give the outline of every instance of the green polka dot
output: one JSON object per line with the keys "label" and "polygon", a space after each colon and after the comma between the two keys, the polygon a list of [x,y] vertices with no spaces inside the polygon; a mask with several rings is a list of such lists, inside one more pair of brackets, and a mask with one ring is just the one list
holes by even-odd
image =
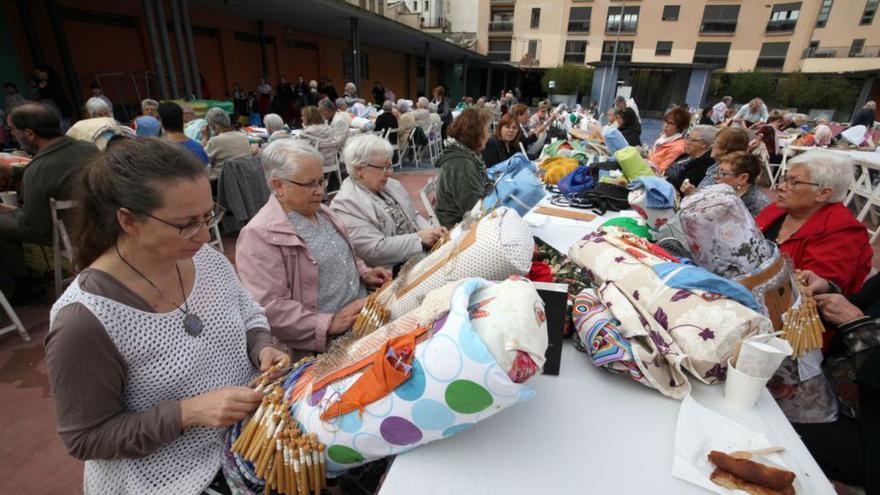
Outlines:
{"label": "green polka dot", "polygon": [[473,381],[465,380],[456,380],[447,387],[445,393],[445,400],[450,409],[463,414],[470,414],[479,412],[489,407],[493,404],[493,399],[490,393],[484,388]]}
{"label": "green polka dot", "polygon": [[357,451],[348,447],[340,445],[333,445],[328,449],[327,454],[330,459],[338,464],[353,464],[363,462],[365,457]]}

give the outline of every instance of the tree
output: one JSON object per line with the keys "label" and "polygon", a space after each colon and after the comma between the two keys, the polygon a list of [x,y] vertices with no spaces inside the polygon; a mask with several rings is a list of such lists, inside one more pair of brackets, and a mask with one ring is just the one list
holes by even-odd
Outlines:
{"label": "tree", "polygon": [[[542,86],[547,93],[558,94],[570,94],[585,93],[589,91],[592,86],[593,73],[593,69],[583,67],[575,65],[564,65],[559,67],[548,69],[545,73],[542,79]],[[555,81],[555,87],[551,89],[549,85],[550,81]]]}

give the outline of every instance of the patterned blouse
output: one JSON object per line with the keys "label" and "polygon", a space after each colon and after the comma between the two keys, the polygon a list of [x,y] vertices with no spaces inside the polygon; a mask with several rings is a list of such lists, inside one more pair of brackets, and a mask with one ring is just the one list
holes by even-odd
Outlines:
{"label": "patterned blouse", "polygon": [[391,217],[395,224],[395,230],[394,235],[403,235],[417,232],[416,231],[415,227],[409,222],[400,205],[391,197],[380,194],[378,195],[384,203],[383,210]]}

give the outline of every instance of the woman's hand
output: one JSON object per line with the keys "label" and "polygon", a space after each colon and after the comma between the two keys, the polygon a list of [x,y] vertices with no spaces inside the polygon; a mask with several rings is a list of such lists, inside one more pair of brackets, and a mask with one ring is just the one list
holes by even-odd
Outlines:
{"label": "woman's hand", "polygon": [[693,185],[689,180],[690,179],[685,179],[680,187],[680,191],[684,197],[685,196],[691,194],[696,190],[696,186]]}
{"label": "woman's hand", "polygon": [[378,287],[391,280],[392,278],[392,273],[388,269],[381,267],[375,267],[362,276],[362,281],[369,287]]}
{"label": "woman's hand", "polygon": [[831,287],[828,281],[809,270],[800,270],[796,273],[799,279],[811,294],[824,294],[831,291]]}
{"label": "woman's hand", "polygon": [[444,228],[431,228],[427,229],[424,229],[418,232],[417,233],[424,247],[429,248],[433,247],[436,242],[440,239],[443,234],[445,230]]}
{"label": "woman's hand", "polygon": [[249,416],[261,402],[263,395],[247,387],[223,387],[181,401],[181,422],[184,429],[194,426],[227,427]]}
{"label": "woman's hand", "polygon": [[816,304],[824,319],[832,324],[839,325],[843,324],[864,316],[863,312],[858,308],[850,303],[843,295],[837,294],[820,294],[815,297]]}
{"label": "woman's hand", "polygon": [[289,363],[290,359],[288,354],[270,345],[265,347],[260,351],[259,355],[260,371],[265,372],[273,366],[280,363],[280,367],[282,367]]}
{"label": "woman's hand", "polygon": [[353,301],[339,310],[331,319],[329,330],[330,335],[339,335],[351,328],[365,304],[367,298],[362,298]]}

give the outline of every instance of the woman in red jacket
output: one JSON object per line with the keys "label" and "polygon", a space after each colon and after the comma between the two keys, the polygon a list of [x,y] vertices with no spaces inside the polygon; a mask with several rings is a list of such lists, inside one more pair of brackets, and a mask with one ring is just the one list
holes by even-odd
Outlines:
{"label": "woman in red jacket", "polygon": [[838,286],[845,295],[851,295],[859,291],[871,268],[872,251],[866,229],[842,203],[854,175],[852,161],[845,156],[826,151],[816,150],[802,154],[789,162],[787,173],[778,184],[777,202],[767,207],[755,218],[765,237],[776,242],[786,256],[791,257],[796,269],[808,269]]}

